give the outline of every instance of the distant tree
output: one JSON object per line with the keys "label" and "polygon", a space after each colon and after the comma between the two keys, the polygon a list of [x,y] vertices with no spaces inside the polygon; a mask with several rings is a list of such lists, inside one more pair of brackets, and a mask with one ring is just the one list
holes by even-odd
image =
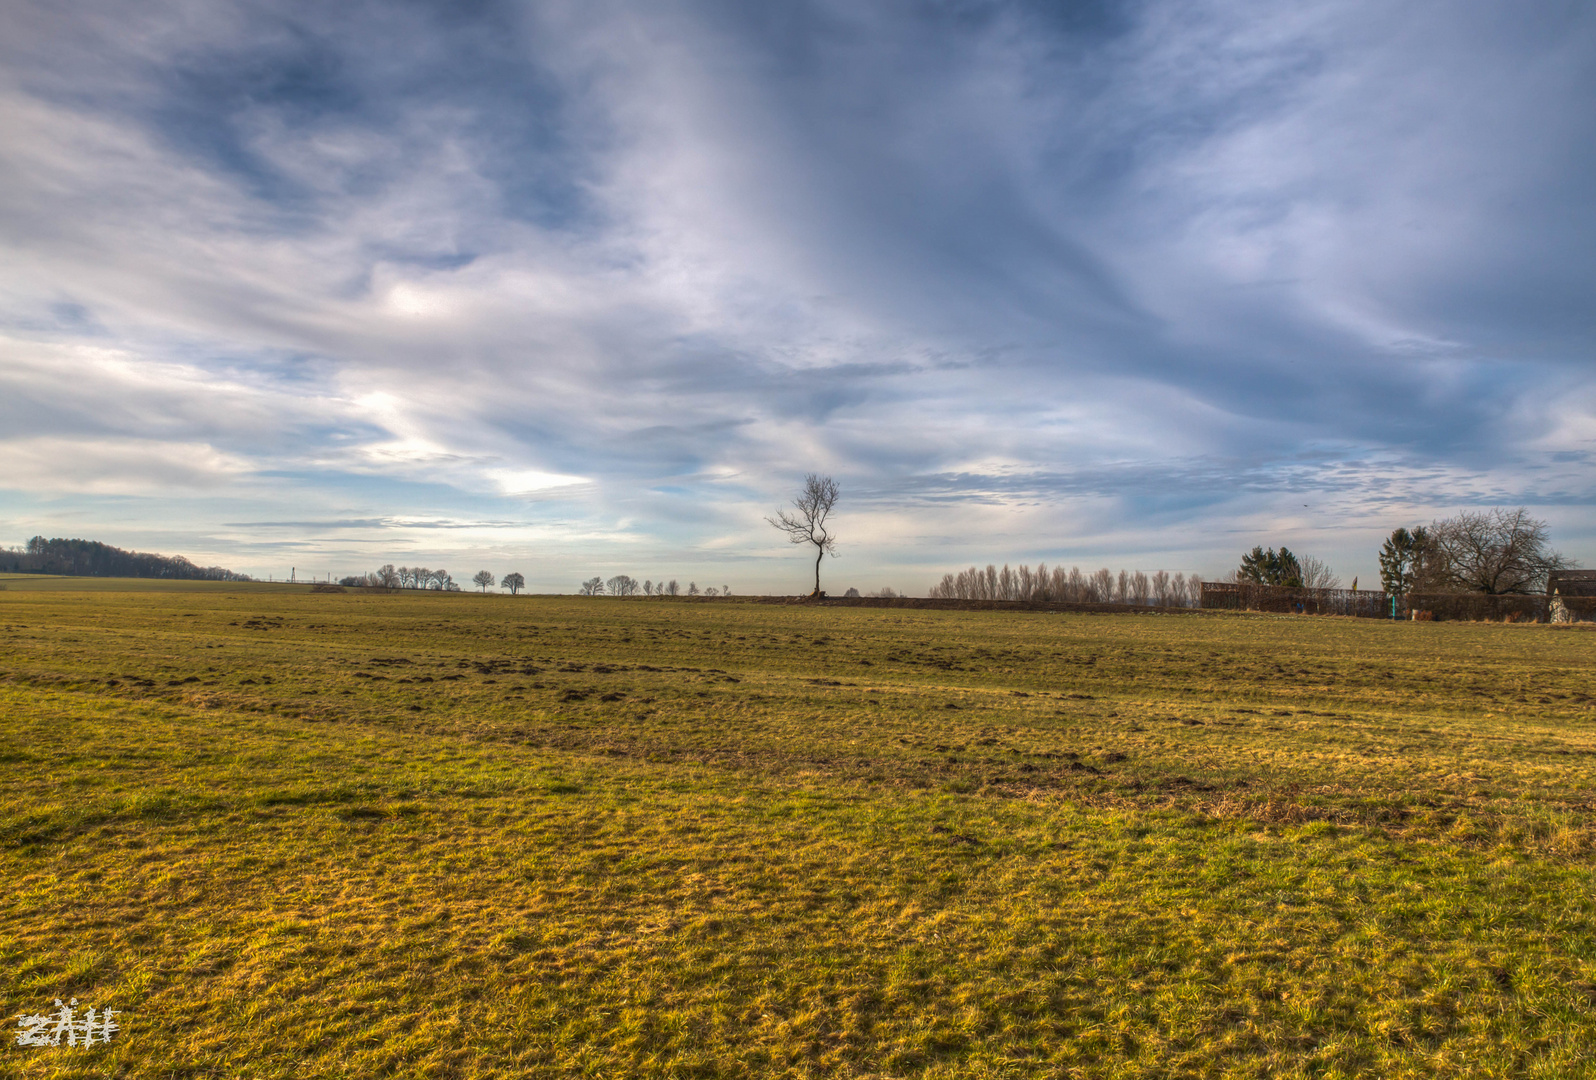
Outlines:
{"label": "distant tree", "polygon": [[813,545],[816,549],[814,596],[820,596],[820,564],[828,553],[835,557],[836,539],[829,529],[827,520],[839,496],[839,489],[833,478],[807,474],[803,489],[794,501],[795,511],[780,510],[775,517],[766,518],[767,522],[786,534],[790,543]]}
{"label": "distant tree", "polygon": [[643,591],[646,596],[651,596],[654,594],[655,588],[653,581],[650,579],[644,581],[643,586]]}
{"label": "distant tree", "polygon": [[456,587],[450,574],[446,570],[440,569],[431,572],[428,587],[443,591],[456,591]]}
{"label": "distant tree", "polygon": [[525,588],[525,580],[522,574],[518,572],[511,572],[499,580],[500,587],[509,589],[513,595],[517,595],[521,590]]}
{"label": "distant tree", "polygon": [[601,577],[597,575],[581,583],[579,587],[579,594],[589,596],[601,595],[603,593],[604,583]]}
{"label": "distant tree", "polygon": [[1113,574],[1108,568],[1104,567],[1095,572],[1089,580],[1088,587],[1091,593],[1091,599],[1096,602],[1104,603],[1113,602]]}
{"label": "distant tree", "polygon": [[1302,569],[1296,556],[1282,545],[1278,553],[1273,548],[1266,550],[1260,546],[1256,546],[1251,552],[1243,556],[1240,568],[1237,572],[1238,580],[1258,584],[1296,588],[1303,587]]}
{"label": "distant tree", "polygon": [[339,579],[338,584],[345,587],[362,587],[367,584],[365,576],[361,575],[351,575]]}
{"label": "distant tree", "polygon": [[625,574],[621,574],[612,577],[605,583],[608,594],[615,596],[630,596],[635,595],[640,591],[640,587],[636,580]]}
{"label": "distant tree", "polygon": [[476,573],[471,580],[473,584],[477,584],[484,593],[486,588],[495,585],[495,576],[490,571],[482,570]]}
{"label": "distant tree", "polygon": [[723,585],[721,588],[721,595],[726,597],[733,596],[732,592],[729,586]]}
{"label": "distant tree", "polygon": [[1327,565],[1312,555],[1303,555],[1298,558],[1303,587],[1314,589],[1334,589],[1340,587],[1340,580]]}
{"label": "distant tree", "polygon": [[1404,597],[1412,590],[1419,561],[1430,546],[1428,531],[1420,525],[1410,532],[1404,527],[1396,528],[1383,543],[1379,555],[1380,571],[1383,590],[1389,596]]}
{"label": "distant tree", "polygon": [[1531,518],[1524,507],[1511,510],[1497,508],[1486,512],[1463,512],[1452,518],[1434,522],[1428,529],[1429,545],[1420,555],[1415,585],[1420,587],[1433,582],[1456,590],[1494,594],[1529,594],[1545,592],[1548,571],[1570,567],[1571,562],[1549,548],[1546,523]]}
{"label": "distant tree", "polygon": [[34,536],[20,549],[0,549],[0,570],[9,573],[37,573],[68,576],[100,576],[194,580],[251,581],[251,577],[218,567],[199,567],[184,557],[128,551],[96,541]]}
{"label": "distant tree", "polygon": [[700,592],[699,588],[696,584],[696,582],[690,582],[687,592],[687,596],[697,596]]}
{"label": "distant tree", "polygon": [[673,597],[679,595],[680,589],[677,581],[672,579],[662,588],[665,594]]}
{"label": "distant tree", "polygon": [[390,590],[401,588],[403,584],[403,579],[398,571],[392,564],[386,564],[372,574],[375,579],[373,583],[379,587]]}
{"label": "distant tree", "polygon": [[846,598],[857,598],[861,595],[859,591],[856,587],[849,587],[843,595]]}
{"label": "distant tree", "polygon": [[1159,570],[1152,575],[1150,581],[1150,602],[1161,607],[1170,606],[1173,593],[1173,582],[1167,571]]}

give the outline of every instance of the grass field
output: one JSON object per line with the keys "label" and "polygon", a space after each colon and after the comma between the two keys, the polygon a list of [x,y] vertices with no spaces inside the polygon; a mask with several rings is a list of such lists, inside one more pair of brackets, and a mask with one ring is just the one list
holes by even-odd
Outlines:
{"label": "grass field", "polygon": [[1596,1077],[1596,635],[1589,627],[1423,624],[1237,615],[1057,615],[450,594],[311,594],[301,587],[8,578],[0,587],[0,1012],[48,1012],[56,997],[120,1009],[123,1029],[110,1045],[76,1050],[0,1045],[0,1075],[30,1077],[1432,1077]]}

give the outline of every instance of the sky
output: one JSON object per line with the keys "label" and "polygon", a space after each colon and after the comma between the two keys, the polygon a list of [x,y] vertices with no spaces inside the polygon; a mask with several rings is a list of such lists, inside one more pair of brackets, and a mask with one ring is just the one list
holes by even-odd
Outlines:
{"label": "sky", "polygon": [[524,574],[532,591],[569,592],[591,575],[690,580],[749,593],[808,591],[812,562],[765,522],[814,471],[841,485],[824,586],[923,592],[945,572],[992,561],[1224,574],[1255,544],[1286,544],[1370,585],[1384,534],[1463,510],[1522,505],[1549,524],[1554,547],[1596,566],[1596,8],[1587,3],[1168,0],[1062,3],[662,0],[505,3],[13,0],[0,18],[0,546],[38,535],[83,537],[259,574],[344,575],[388,563]]}

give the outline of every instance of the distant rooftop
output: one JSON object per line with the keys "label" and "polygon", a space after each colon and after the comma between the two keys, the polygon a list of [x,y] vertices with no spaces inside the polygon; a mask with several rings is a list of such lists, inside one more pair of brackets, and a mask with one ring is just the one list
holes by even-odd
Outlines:
{"label": "distant rooftop", "polygon": [[1548,572],[1547,594],[1557,593],[1562,596],[1596,596],[1596,569],[1577,569],[1573,570],[1556,570]]}

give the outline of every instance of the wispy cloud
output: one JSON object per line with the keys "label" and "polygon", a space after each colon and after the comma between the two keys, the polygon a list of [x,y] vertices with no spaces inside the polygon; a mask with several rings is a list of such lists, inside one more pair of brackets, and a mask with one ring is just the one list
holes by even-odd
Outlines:
{"label": "wispy cloud", "polygon": [[837,473],[855,517],[849,557],[862,572],[918,574],[975,557],[1101,558],[1218,571],[1241,537],[1285,538],[1368,575],[1378,531],[1476,501],[1537,504],[1571,553],[1594,562],[1596,327],[1587,293],[1596,273],[1595,122],[1596,16],[1580,8],[1256,2],[924,5],[814,2],[765,8],[702,2],[350,7],[288,3],[12,6],[0,42],[0,445],[7,464],[0,505],[18,533],[62,529],[272,566],[288,545],[351,570],[384,543],[453,558],[539,562],[551,587],[592,564],[739,565],[747,589],[782,587],[786,551],[759,521],[806,470]]}

